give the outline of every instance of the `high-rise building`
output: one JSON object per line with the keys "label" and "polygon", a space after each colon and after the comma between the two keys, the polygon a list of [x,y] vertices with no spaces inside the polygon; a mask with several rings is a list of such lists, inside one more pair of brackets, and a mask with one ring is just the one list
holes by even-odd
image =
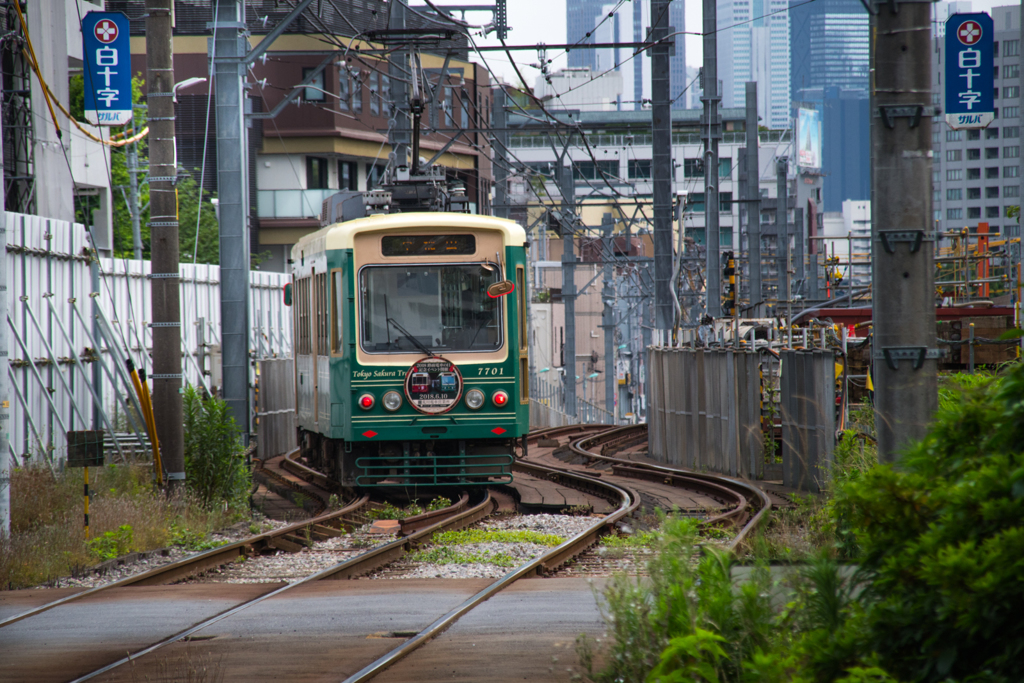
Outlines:
{"label": "high-rise building", "polygon": [[722,87],[722,107],[745,107],[745,82],[758,81],[758,113],[762,125],[775,129],[789,128],[791,112],[790,73],[790,28],[787,16],[788,0],[719,0],[717,17],[718,35],[718,72]]}
{"label": "high-rise building", "polygon": [[793,100],[801,107],[819,109],[822,113],[823,138],[821,171],[827,178],[823,190],[824,211],[839,212],[847,201],[864,201],[870,199],[869,36],[868,14],[859,0],[821,0],[808,4],[798,0],[791,0],[789,15],[791,43],[791,89]]}
{"label": "high-rise building", "polygon": [[[636,0],[626,3],[619,3],[608,0],[567,0],[567,43],[641,42],[645,40],[651,23],[650,0]],[[631,48],[613,49],[571,49],[568,55],[568,66],[578,68],[589,67],[595,75],[613,69],[621,72],[623,84],[621,110],[642,109],[644,101],[651,99],[651,62],[649,53],[645,52],[634,57]],[[681,34],[673,36],[675,43],[675,55],[670,58],[671,94],[674,109],[686,109],[686,96],[681,94],[687,86],[684,37],[681,32],[685,30],[684,4],[682,0],[674,0],[668,4],[670,32]]]}
{"label": "high-rise building", "polygon": [[869,81],[869,42],[868,15],[860,0],[819,0],[809,4],[802,0],[792,0],[789,13],[791,46],[791,92],[794,100],[807,100],[801,90],[821,90],[829,88],[868,90]]}

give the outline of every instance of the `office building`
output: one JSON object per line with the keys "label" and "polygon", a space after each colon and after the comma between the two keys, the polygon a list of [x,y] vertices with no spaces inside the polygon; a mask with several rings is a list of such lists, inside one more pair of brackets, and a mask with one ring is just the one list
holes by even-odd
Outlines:
{"label": "office building", "polygon": [[790,32],[787,0],[723,0],[718,3],[718,67],[722,90],[722,106],[726,108],[741,108],[745,106],[745,82],[758,81],[758,114],[762,125],[775,129],[789,128],[791,113],[790,70]]}

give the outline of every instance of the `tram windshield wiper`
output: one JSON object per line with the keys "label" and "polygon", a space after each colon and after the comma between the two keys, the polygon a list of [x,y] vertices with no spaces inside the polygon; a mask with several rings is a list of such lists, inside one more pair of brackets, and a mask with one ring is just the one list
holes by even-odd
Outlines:
{"label": "tram windshield wiper", "polygon": [[430,348],[425,345],[403,327],[396,321],[390,318],[386,318],[388,325],[394,325],[403,335],[407,339],[422,352],[431,357],[438,357]]}

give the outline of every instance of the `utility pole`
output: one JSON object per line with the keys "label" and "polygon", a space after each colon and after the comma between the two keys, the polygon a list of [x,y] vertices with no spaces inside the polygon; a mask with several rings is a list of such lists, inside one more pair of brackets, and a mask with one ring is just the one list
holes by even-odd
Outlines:
{"label": "utility pole", "polygon": [[778,302],[776,308],[776,315],[778,315],[779,307],[790,300],[789,275],[789,244],[788,221],[788,192],[787,183],[788,157],[778,157],[776,162],[777,186],[776,227],[778,270]]}
{"label": "utility pole", "polygon": [[[398,125],[390,127],[388,140],[393,156],[393,173],[400,167],[409,167],[410,126],[407,114],[409,110],[408,84],[411,71],[409,67],[409,52],[405,48],[394,52],[389,61],[390,101],[382,101],[382,107],[390,107],[395,111]],[[392,31],[403,31],[406,27],[406,7],[405,0],[394,0],[390,6],[390,21],[388,29]],[[414,161],[418,166],[418,160]]]}
{"label": "utility pole", "polygon": [[936,322],[934,298],[934,234],[932,220],[932,119],[928,94],[931,89],[931,3],[898,2],[873,4],[878,13],[871,16],[873,86],[871,96],[872,193],[873,371],[879,460],[893,463],[906,445],[922,438],[937,407],[937,373]]}
{"label": "utility pole", "polygon": [[563,369],[565,373],[565,412],[574,418],[577,414],[576,387],[576,338],[575,309],[576,289],[574,276],[575,270],[574,233],[571,227],[573,223],[569,218],[575,216],[575,184],[572,174],[572,167],[564,163],[569,161],[566,150],[559,162],[559,185],[562,197],[563,220],[561,224],[563,233],[562,276],[562,297],[564,309],[565,341],[563,349]]}
{"label": "utility pole", "polygon": [[672,187],[673,173],[671,141],[672,126],[670,57],[669,20],[669,0],[650,0],[651,25],[649,39],[657,44],[651,48],[652,128],[653,241],[655,270],[655,295],[657,326],[659,330],[670,331],[674,325],[675,313],[672,293],[673,253]]}
{"label": "utility pole", "polygon": [[248,221],[249,200],[247,183],[248,151],[244,107],[243,81],[246,67],[242,60],[249,45],[244,35],[245,11],[242,0],[216,0],[218,23],[214,28],[213,48],[216,56],[214,61],[219,213],[219,243],[221,290],[222,358],[223,379],[222,396],[247,442],[250,428],[249,398],[249,286],[250,252]]}
{"label": "utility pole", "polygon": [[133,142],[126,148],[126,158],[130,181],[129,188],[129,208],[131,215],[133,246],[133,255],[135,260],[142,260],[142,243],[140,222],[141,218],[141,212],[139,202],[138,174],[140,170],[138,166],[138,156],[137,143]]}
{"label": "utility pole", "polygon": [[602,324],[604,332],[605,379],[605,407],[612,415],[612,424],[618,424],[615,406],[615,391],[616,367],[614,345],[614,316],[615,290],[613,281],[613,260],[614,254],[612,232],[613,234],[614,222],[610,213],[605,213],[602,218],[602,241],[604,245],[603,253]]}
{"label": "utility pole", "polygon": [[494,130],[492,147],[494,155],[493,172],[494,176],[495,202],[493,209],[493,215],[502,218],[508,218],[510,214],[510,208],[508,204],[507,169],[508,165],[507,156],[507,150],[509,135],[507,128],[506,93],[503,87],[500,83],[494,93],[492,104],[492,120]]}
{"label": "utility pole", "polygon": [[178,218],[176,187],[176,168],[171,15],[174,0],[147,0],[146,36],[148,100],[150,135],[150,225],[153,359],[151,378],[153,382],[153,409],[156,431],[160,442],[161,460],[171,488],[183,484],[185,477],[183,448],[182,365],[181,341]]}
{"label": "utility pole", "polygon": [[807,291],[805,264],[805,257],[806,229],[804,225],[804,209],[798,205],[794,210],[794,217],[793,221],[794,229],[794,258],[795,274],[794,281],[799,283],[792,295],[797,296]]}
{"label": "utility pole", "polygon": [[[7,192],[0,192],[0,322],[0,359],[2,359],[4,372],[0,372],[0,538],[9,537],[11,532],[10,524],[11,520],[10,488],[11,476],[11,457],[9,443],[10,394],[9,377],[7,372],[8,360],[8,328],[6,323],[8,311],[7,271],[6,246],[7,242],[5,201]],[[4,187],[3,149],[0,144],[0,187]],[[2,121],[0,121],[0,139],[2,139]]]}
{"label": "utility pole", "polygon": [[757,81],[745,83],[746,110],[745,115],[745,164],[747,180],[746,193],[743,197],[747,218],[749,283],[750,297],[750,317],[760,317],[763,307],[761,259],[759,160],[759,147],[757,105]]}
{"label": "utility pole", "polygon": [[719,154],[720,124],[718,108],[720,100],[717,72],[717,0],[703,0],[703,83],[703,113],[701,121],[701,130],[704,137],[705,159],[704,177],[706,262],[706,313],[713,318],[722,317],[721,296],[720,239],[719,222]]}

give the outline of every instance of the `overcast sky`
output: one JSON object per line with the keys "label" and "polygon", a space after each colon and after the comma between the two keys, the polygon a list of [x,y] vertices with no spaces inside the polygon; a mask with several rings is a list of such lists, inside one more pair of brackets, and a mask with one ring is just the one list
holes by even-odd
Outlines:
{"label": "overcast sky", "polygon": [[[508,0],[508,22],[511,28],[507,42],[510,45],[533,45],[537,43],[556,44],[566,42],[566,0]],[[483,57],[493,70],[510,83],[517,83],[515,73],[503,52],[485,52]],[[528,85],[532,86],[539,71],[527,65],[537,62],[537,50],[531,50],[512,53]],[[686,31],[699,31],[701,26],[701,2],[697,0],[686,0]],[[686,36],[687,66],[693,67],[702,65],[701,36]],[[973,0],[974,11],[989,11],[994,7],[1016,4],[1005,0]],[[490,12],[467,13],[466,20],[474,24],[486,23],[489,18]],[[557,56],[552,66],[554,71],[567,65],[563,52],[551,50],[548,55],[549,59]],[[493,4],[493,0],[460,0],[459,5]],[[492,37],[477,39],[479,45],[500,45],[499,41]],[[422,4],[417,0],[410,0],[413,7]],[[648,2],[651,0],[627,0],[627,2]],[[449,4],[440,0],[439,5]]]}

